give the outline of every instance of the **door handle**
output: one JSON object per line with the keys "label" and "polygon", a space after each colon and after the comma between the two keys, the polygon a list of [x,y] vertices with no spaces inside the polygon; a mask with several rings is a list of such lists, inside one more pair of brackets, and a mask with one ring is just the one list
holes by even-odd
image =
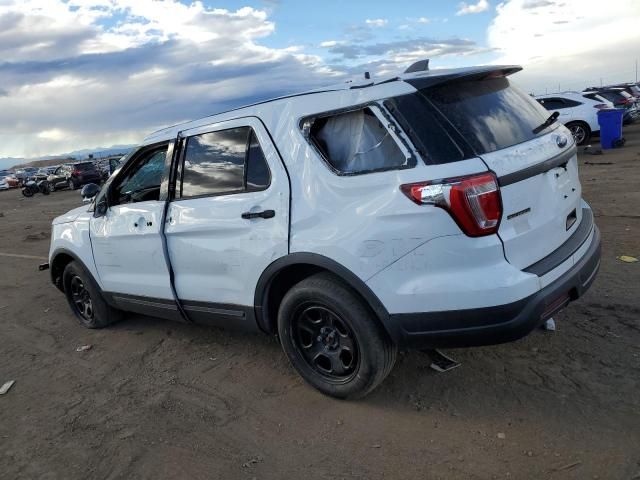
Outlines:
{"label": "door handle", "polygon": [[240,215],[244,219],[262,218],[267,219],[272,218],[276,215],[274,210],[265,210],[261,212],[245,212]]}

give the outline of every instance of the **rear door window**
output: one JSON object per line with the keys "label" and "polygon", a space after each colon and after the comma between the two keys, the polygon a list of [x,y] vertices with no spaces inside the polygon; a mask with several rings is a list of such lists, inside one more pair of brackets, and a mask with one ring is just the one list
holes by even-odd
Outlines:
{"label": "rear door window", "polygon": [[270,183],[270,172],[265,157],[255,134],[250,127],[238,127],[191,136],[187,139],[183,165],[181,170],[182,178],[179,194],[179,198],[192,198],[204,196],[228,194],[266,189]]}

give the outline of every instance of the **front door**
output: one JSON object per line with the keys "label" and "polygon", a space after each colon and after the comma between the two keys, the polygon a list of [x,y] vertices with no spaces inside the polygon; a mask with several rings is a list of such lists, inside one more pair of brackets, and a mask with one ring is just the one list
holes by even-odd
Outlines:
{"label": "front door", "polygon": [[167,221],[166,233],[177,293],[191,319],[229,326],[246,320],[250,324],[256,284],[261,274],[270,263],[288,253],[289,199],[289,185],[286,170],[266,130],[260,121],[254,118],[245,118],[182,132],[183,137],[175,198],[170,205]]}
{"label": "front door", "polygon": [[[130,161],[108,187],[108,209],[104,215],[91,220],[90,233],[95,262],[104,291],[113,294],[117,302],[132,302],[138,305],[155,302],[159,299],[169,300],[168,304],[175,308],[160,234],[163,211],[165,202],[160,200],[161,185],[164,173],[168,146],[166,144],[142,150]],[[127,304],[126,309],[134,310]]]}

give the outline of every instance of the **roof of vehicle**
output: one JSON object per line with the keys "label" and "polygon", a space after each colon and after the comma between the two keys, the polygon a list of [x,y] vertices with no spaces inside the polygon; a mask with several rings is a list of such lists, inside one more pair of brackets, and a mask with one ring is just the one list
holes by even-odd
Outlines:
{"label": "roof of vehicle", "polygon": [[232,112],[236,112],[241,115],[251,115],[255,107],[287,101],[311,95],[365,89],[401,81],[409,83],[417,89],[428,88],[448,82],[465,80],[480,76],[484,76],[496,73],[506,76],[522,70],[522,66],[512,65],[486,65],[449,69],[439,69],[405,72],[398,75],[386,77],[376,80],[368,78],[347,81],[339,84],[325,86],[314,89],[273,98],[269,98],[250,104],[215,113],[199,119],[179,123],[153,132],[144,139],[143,143],[148,143],[152,141],[160,141],[175,137],[180,132],[190,128],[206,119],[211,119],[211,123],[215,121],[214,117]]}

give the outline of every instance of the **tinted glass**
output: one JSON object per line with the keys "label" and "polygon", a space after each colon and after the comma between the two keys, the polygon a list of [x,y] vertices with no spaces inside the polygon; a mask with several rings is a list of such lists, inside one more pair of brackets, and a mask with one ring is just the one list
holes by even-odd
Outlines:
{"label": "tinted glass", "polygon": [[436,118],[436,113],[423,95],[416,93],[395,98],[385,101],[385,105],[395,117],[400,125],[410,138],[412,142],[427,164],[441,164],[464,159],[463,153],[444,126]]}
{"label": "tinted glass", "polygon": [[244,166],[248,137],[251,130],[248,126],[198,135],[188,138],[183,169],[182,194],[183,198],[239,191],[244,190]]}
{"label": "tinted glass", "polygon": [[538,101],[546,110],[550,111],[557,110],[570,107],[569,105],[559,99],[542,99]]}
{"label": "tinted glass", "polygon": [[95,168],[93,164],[91,163],[81,163],[79,164],[75,164],[74,167],[75,169],[83,171],[94,170]]}
{"label": "tinted glass", "polygon": [[270,179],[270,173],[262,150],[256,136],[252,131],[249,146],[247,160],[246,184],[248,190],[255,189],[264,189],[269,185]]}
{"label": "tinted glass", "polygon": [[127,175],[123,178],[118,187],[114,189],[117,203],[124,203],[159,199],[160,186],[164,170],[166,151],[166,147],[161,150],[157,150],[150,152],[139,161]]}
{"label": "tinted glass", "polygon": [[550,129],[545,129],[537,134],[532,133],[534,129],[546,120],[548,113],[531,97],[512,86],[506,77],[450,83],[442,86],[422,90],[422,92],[451,123],[472,147],[477,154],[487,153],[521,143],[547,133]]}

